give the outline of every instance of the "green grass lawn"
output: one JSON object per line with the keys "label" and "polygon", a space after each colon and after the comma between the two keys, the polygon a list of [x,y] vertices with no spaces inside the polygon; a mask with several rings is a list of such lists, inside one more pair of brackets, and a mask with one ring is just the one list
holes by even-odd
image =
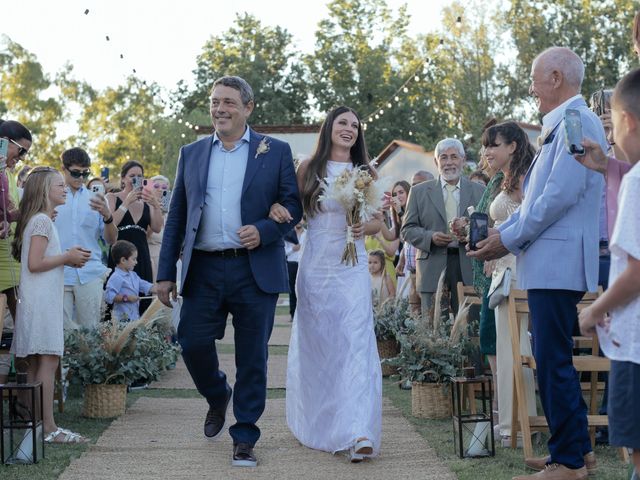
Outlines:
{"label": "green grass lawn", "polygon": [[[398,389],[398,384],[385,378],[384,383],[384,393],[403,414],[415,427],[437,454],[450,468],[460,480],[475,480],[479,479],[502,480],[511,480],[512,476],[535,472],[526,470],[523,461],[523,454],[521,449],[514,450],[496,445],[496,456],[492,457],[473,459],[460,459],[454,452],[452,419],[438,420],[419,419],[411,416],[411,391]],[[594,479],[601,480],[627,480],[630,476],[628,468],[620,459],[618,449],[597,446],[595,450],[598,463],[598,472]],[[542,456],[547,454],[545,441],[540,445],[534,446],[536,453]]]}

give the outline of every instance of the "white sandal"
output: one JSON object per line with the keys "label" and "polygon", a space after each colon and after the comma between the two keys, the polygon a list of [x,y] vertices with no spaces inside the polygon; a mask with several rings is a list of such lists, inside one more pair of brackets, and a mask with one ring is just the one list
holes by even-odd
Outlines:
{"label": "white sandal", "polygon": [[[44,441],[49,444],[77,444],[86,443],[90,440],[86,438],[77,433],[59,427],[54,431],[46,435]],[[64,435],[60,441],[58,438],[60,435]]]}
{"label": "white sandal", "polygon": [[353,448],[355,453],[356,454],[364,456],[369,456],[373,454],[373,443],[368,439],[364,438],[357,441]]}
{"label": "white sandal", "polygon": [[363,461],[365,457],[364,455],[356,453],[355,449],[356,448],[352,446],[349,450],[349,454],[350,462],[353,463],[359,463]]}

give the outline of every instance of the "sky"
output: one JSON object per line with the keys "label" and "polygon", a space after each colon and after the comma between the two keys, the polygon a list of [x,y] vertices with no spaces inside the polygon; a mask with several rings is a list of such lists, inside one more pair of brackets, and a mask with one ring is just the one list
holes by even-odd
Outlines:
{"label": "sky", "polygon": [[[141,79],[155,81],[168,90],[172,90],[180,79],[191,81],[196,58],[207,39],[223,32],[232,26],[236,13],[248,12],[257,16],[265,25],[285,27],[292,34],[296,45],[302,52],[312,52],[314,47],[314,34],[318,21],[327,16],[326,0],[238,0],[234,2],[214,0],[21,0],[15,14],[4,15],[0,31],[36,55],[47,73],[57,72],[67,61],[74,65],[74,78],[88,81],[95,88],[119,85],[134,67]],[[442,7],[452,2],[447,0],[386,0],[395,13],[403,3],[407,3],[410,17],[410,35],[437,30]]]}

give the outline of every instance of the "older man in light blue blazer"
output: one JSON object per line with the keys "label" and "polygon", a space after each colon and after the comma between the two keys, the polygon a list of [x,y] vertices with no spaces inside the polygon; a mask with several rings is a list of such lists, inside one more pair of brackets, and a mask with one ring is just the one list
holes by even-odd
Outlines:
{"label": "older man in light blue blazer", "polygon": [[527,459],[527,465],[544,469],[535,475],[514,477],[518,479],[581,479],[587,477],[586,461],[589,468],[594,462],[587,426],[587,408],[582,396],[578,374],[572,364],[572,335],[577,319],[577,304],[586,291],[596,291],[598,275],[599,208],[603,186],[603,177],[585,168],[568,153],[565,144],[564,113],[569,108],[580,111],[584,137],[595,138],[605,151],[607,145],[604,131],[598,118],[588,108],[580,93],[584,72],[583,61],[568,48],[553,47],[540,54],[533,62],[531,91],[543,116],[542,145],[524,179],[522,206],[488,240],[480,245],[481,249],[468,255],[483,259],[497,258],[509,251],[517,256],[518,287],[527,290],[532,323],[540,396],[551,434],[548,444],[550,456],[544,459]]}

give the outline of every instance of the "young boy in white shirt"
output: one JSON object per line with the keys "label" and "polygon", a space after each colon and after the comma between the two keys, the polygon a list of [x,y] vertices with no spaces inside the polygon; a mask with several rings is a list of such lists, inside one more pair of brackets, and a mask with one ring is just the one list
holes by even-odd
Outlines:
{"label": "young boy in white shirt", "polygon": [[[634,478],[640,473],[640,218],[637,213],[640,201],[640,102],[640,68],[626,75],[617,85],[611,101],[614,139],[633,167],[623,178],[619,194],[619,206],[612,237],[609,244],[611,252],[611,266],[608,290],[592,305],[580,313],[580,327],[583,334],[593,335],[597,324],[602,328],[600,341],[603,352],[611,359],[610,386],[608,401],[609,427],[609,441],[611,445],[633,448]],[[602,157],[593,143],[586,139],[584,145],[587,151],[585,158],[580,159],[587,167],[602,171]]]}

